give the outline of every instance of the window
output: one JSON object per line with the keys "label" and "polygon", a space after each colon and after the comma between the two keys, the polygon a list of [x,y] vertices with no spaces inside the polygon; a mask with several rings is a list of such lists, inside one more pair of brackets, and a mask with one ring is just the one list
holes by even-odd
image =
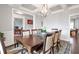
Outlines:
{"label": "window", "polygon": [[74,20],[71,20],[70,25],[70,29],[74,29]]}

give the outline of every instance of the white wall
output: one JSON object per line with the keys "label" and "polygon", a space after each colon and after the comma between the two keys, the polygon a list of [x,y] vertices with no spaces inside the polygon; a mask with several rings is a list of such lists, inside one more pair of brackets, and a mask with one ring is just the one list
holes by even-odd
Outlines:
{"label": "white wall", "polygon": [[25,15],[25,29],[32,29],[33,28],[33,24],[27,24],[27,20],[29,19],[33,20],[33,16],[29,15]]}
{"label": "white wall", "polygon": [[[55,28],[62,29],[62,36],[64,39],[65,40],[69,41],[70,39],[69,40],[70,36],[70,23],[69,16],[73,14],[77,14],[75,13],[79,14],[79,8],[75,8],[77,9],[65,10],[51,15],[49,15],[45,18],[43,19],[44,27],[47,27],[45,28],[50,29]],[[36,29],[37,28],[41,26],[37,24],[40,24],[38,23],[42,21],[38,21],[43,18],[36,17],[36,23],[35,21],[36,25]]]}
{"label": "white wall", "polygon": [[5,40],[6,45],[9,45],[14,43],[13,37],[12,24],[12,8],[10,7],[6,4],[4,5],[5,4],[1,5],[0,6],[0,31],[4,33],[6,39]]}
{"label": "white wall", "polygon": [[28,14],[25,15],[13,14],[13,17],[16,18],[21,18],[23,21],[23,29],[32,29],[33,27],[33,25],[27,24],[27,20],[30,19],[31,19],[33,20],[33,16]]}
{"label": "white wall", "polygon": [[70,38],[69,34],[69,30],[70,26],[69,27],[69,22],[68,13],[67,15],[66,11],[62,11],[64,12],[60,12],[56,14],[54,14],[47,16],[44,20],[44,27],[46,27],[48,31],[49,30],[55,28],[63,30],[62,31],[62,35],[64,36],[64,40],[69,40],[69,36]]}
{"label": "white wall", "polygon": [[43,17],[39,15],[35,15],[35,28],[39,29],[39,28],[43,27],[42,26],[41,22],[45,20],[44,19]]}

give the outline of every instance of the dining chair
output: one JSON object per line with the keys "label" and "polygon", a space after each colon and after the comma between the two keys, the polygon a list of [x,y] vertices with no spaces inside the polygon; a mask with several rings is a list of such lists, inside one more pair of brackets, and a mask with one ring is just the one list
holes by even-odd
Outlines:
{"label": "dining chair", "polygon": [[43,45],[43,52],[44,54],[49,53],[54,53],[54,49],[53,51],[54,47],[53,42],[54,37],[54,33],[53,33],[49,35],[47,33],[46,38]]}
{"label": "dining chair", "polygon": [[38,34],[37,33],[37,29],[31,29],[32,35]]}
{"label": "dining chair", "polygon": [[4,38],[0,38],[2,47],[3,49],[3,53],[6,54],[16,54],[20,52],[23,54],[23,52],[24,48],[20,47],[15,48],[8,50],[7,50],[4,42]]}
{"label": "dining chair", "polygon": [[23,38],[25,36],[30,36],[30,30],[22,30],[22,34]]}
{"label": "dining chair", "polygon": [[52,30],[59,30],[57,28],[53,28]]}
{"label": "dining chair", "polygon": [[19,37],[21,38],[22,36],[22,29],[15,29],[14,32],[14,43],[16,43],[15,47],[18,47],[19,45],[19,41],[18,43],[16,39]]}
{"label": "dining chair", "polygon": [[42,29],[32,29],[32,31],[31,29],[32,35],[36,35],[40,34],[41,30]]}
{"label": "dining chair", "polygon": [[53,44],[54,50],[56,46],[57,53],[59,50],[58,44],[59,36],[59,31],[56,31],[54,35]]}
{"label": "dining chair", "polygon": [[[54,38],[54,35],[50,35],[46,34],[46,36],[43,42],[44,43],[37,48],[40,50],[33,51],[34,54],[49,54],[53,53],[53,44],[52,40],[53,42],[52,37]],[[39,48],[40,48],[41,49],[39,49]]]}
{"label": "dining chair", "polygon": [[22,36],[22,29],[15,29],[14,31],[14,35],[17,36]]}
{"label": "dining chair", "polygon": [[62,47],[61,42],[60,44],[61,36],[61,31],[63,30],[59,30],[58,42],[58,46]]}
{"label": "dining chair", "polygon": [[43,44],[41,47],[42,48],[37,51],[34,52],[37,54],[50,54],[54,53],[54,44],[53,46],[54,35],[56,34],[52,33],[50,34],[46,34]]}
{"label": "dining chair", "polygon": [[75,29],[70,31],[70,36],[73,38],[77,38],[78,36],[78,29]]}

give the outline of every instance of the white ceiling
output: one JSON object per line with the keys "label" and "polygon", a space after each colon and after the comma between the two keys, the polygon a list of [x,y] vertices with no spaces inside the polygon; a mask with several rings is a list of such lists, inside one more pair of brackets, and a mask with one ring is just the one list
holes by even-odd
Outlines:
{"label": "white ceiling", "polygon": [[[9,5],[12,6],[14,8],[24,10],[30,12],[39,14],[39,11],[42,4],[13,4]],[[78,4],[47,4],[48,6],[48,10],[49,8],[48,12],[52,12],[50,13],[60,10],[67,8],[67,9],[71,8],[75,6],[78,6]]]}

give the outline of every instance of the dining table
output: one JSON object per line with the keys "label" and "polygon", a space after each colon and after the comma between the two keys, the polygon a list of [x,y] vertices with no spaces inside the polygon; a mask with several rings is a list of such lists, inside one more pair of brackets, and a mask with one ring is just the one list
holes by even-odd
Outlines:
{"label": "dining table", "polygon": [[35,35],[23,36],[15,36],[14,39],[18,42],[19,42],[27,49],[29,54],[30,54],[34,51],[33,50],[37,49],[35,48],[37,47],[44,43],[45,37],[46,35],[50,35],[56,31],[52,31],[54,32],[43,32],[39,35]]}
{"label": "dining table", "polygon": [[43,38],[39,36],[35,35],[29,35],[31,36],[27,36],[19,37],[21,36],[16,36],[15,39],[22,44],[25,48],[26,49],[27,49],[29,54],[32,54],[35,47],[39,46],[39,45],[43,44]]}

